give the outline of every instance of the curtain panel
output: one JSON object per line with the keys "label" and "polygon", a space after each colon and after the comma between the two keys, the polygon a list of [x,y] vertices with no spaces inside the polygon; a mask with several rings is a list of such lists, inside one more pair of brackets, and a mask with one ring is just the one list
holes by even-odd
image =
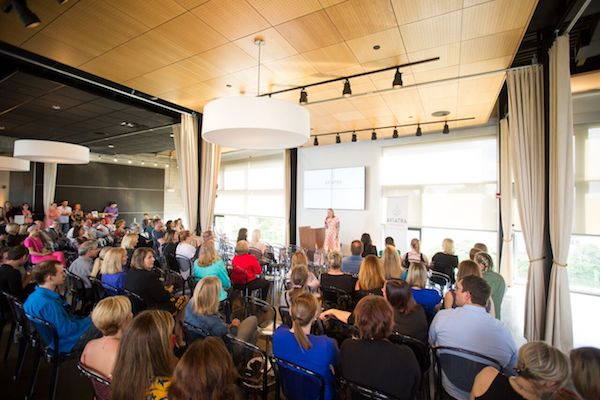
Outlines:
{"label": "curtain panel", "polygon": [[182,114],[181,119],[181,124],[173,127],[174,140],[179,173],[181,197],[184,209],[183,218],[184,226],[192,232],[196,231],[197,225],[198,195],[198,122],[196,117],[188,114]]}
{"label": "curtain panel", "polygon": [[201,139],[201,165],[200,188],[200,226],[202,231],[212,229],[215,203],[218,186],[219,171],[221,156],[221,150],[220,146],[211,143]]}
{"label": "curtain panel", "polygon": [[54,201],[56,185],[57,171],[57,163],[44,163],[43,182],[43,209],[46,214],[50,206]]}
{"label": "curtain panel", "polygon": [[500,184],[500,205],[502,218],[501,219],[503,235],[503,242],[501,255],[499,272],[503,277],[508,287],[512,286],[513,276],[513,263],[514,259],[513,254],[513,229],[512,206],[513,202],[512,173],[510,155],[508,120],[505,118],[500,121]]}
{"label": "curtain panel", "polygon": [[573,338],[570,293],[567,269],[567,264],[573,221],[574,189],[574,158],[573,153],[574,139],[572,103],[570,81],[569,36],[564,35],[557,38],[549,52],[550,96],[550,151],[549,192],[550,212],[549,227],[550,239],[554,257],[551,272],[546,315],[545,340],[567,353],[573,347]]}
{"label": "curtain panel", "polygon": [[544,277],[544,217],[545,191],[545,159],[543,89],[543,73],[541,65],[537,65],[507,71],[507,77],[509,112],[509,140],[516,195],[520,218],[529,264],[526,294],[524,334],[528,340],[542,340],[544,336],[546,301]]}

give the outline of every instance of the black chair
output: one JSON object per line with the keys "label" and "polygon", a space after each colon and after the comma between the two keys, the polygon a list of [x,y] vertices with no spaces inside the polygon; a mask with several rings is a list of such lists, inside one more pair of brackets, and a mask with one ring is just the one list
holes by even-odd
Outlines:
{"label": "black chair", "polygon": [[323,322],[324,331],[326,336],[333,338],[337,343],[340,348],[343,342],[343,341],[349,338],[355,337],[359,336],[358,328],[353,325],[347,324],[332,316],[331,316]]}
{"label": "black chair", "polygon": [[128,297],[131,302],[132,306],[132,313],[135,315],[143,311],[147,308],[147,305],[143,297],[136,293],[131,291],[124,288],[123,290],[123,294]]}
{"label": "black chair", "polygon": [[276,308],[269,303],[258,298],[249,296],[245,298],[244,311],[244,318],[252,315],[256,316],[257,319],[259,335],[265,337],[268,341],[272,339],[276,326]]}
{"label": "black chair", "polygon": [[434,347],[435,360],[437,368],[436,395],[436,399],[441,399],[443,389],[445,392],[447,383],[450,383],[458,389],[465,397],[469,396],[476,375],[484,368],[488,366],[496,367],[502,374],[503,368],[501,363],[494,359],[483,354],[460,348],[444,346]]}
{"label": "black chair", "polygon": [[1,292],[4,301],[9,310],[11,319],[11,327],[4,356],[4,363],[6,365],[11,347],[11,341],[19,345],[17,360],[13,376],[13,380],[16,381],[20,375],[24,362],[24,357],[28,342],[26,333],[28,327],[23,305],[17,297],[5,292]]}
{"label": "black chair", "polygon": [[202,328],[191,324],[183,320],[182,326],[186,341],[187,346],[191,345],[192,342],[199,339],[204,339],[209,336],[211,336],[209,332]]}
{"label": "black chair", "polygon": [[94,392],[94,400],[111,400],[111,383],[106,379],[98,373],[90,369],[84,365],[80,362],[78,362],[77,367],[81,374],[87,377],[90,381],[92,385]]}
{"label": "black chair", "polygon": [[341,378],[340,381],[340,385],[345,393],[347,399],[364,399],[387,400],[394,400],[398,399],[398,398],[389,394],[348,380]]}
{"label": "black chair", "polygon": [[172,285],[174,289],[173,292],[174,295],[184,295],[186,290],[186,279],[179,273],[172,270],[168,269],[163,271],[164,285]]}
{"label": "black chair", "polygon": [[71,299],[69,303],[73,312],[83,315],[87,315],[93,306],[93,299],[88,294],[92,293],[91,289],[87,291],[84,282],[82,278],[65,269],[66,277],[66,291],[65,296]]}
{"label": "black chair", "polygon": [[363,297],[365,297],[371,295],[383,296],[383,293],[381,288],[375,288],[377,289],[363,290],[358,290],[354,292],[353,299],[356,305]]}
{"label": "black chair", "polygon": [[10,327],[5,349],[3,361],[6,364],[11,347],[11,342],[13,338],[16,327],[16,322],[10,305],[10,301],[15,297],[10,294],[0,290],[0,340],[5,327],[5,326],[10,323]]}
{"label": "black chair", "polygon": [[249,397],[249,393],[258,393],[263,400],[267,400],[268,391],[268,387],[275,383],[274,377],[270,371],[270,365],[266,353],[257,346],[246,342],[229,334],[223,337],[223,339],[231,355],[238,374],[240,378],[239,385],[246,393],[246,397]]}
{"label": "black chair", "polygon": [[192,275],[192,269],[193,267],[192,260],[186,257],[180,255],[176,255],[175,258],[176,263],[178,264],[179,274],[185,279]]}
{"label": "black chair", "polygon": [[274,367],[277,385],[276,394],[276,398],[280,400],[280,388],[287,400],[321,400],[325,398],[325,382],[323,377],[315,372],[283,359],[273,356],[271,363]]}
{"label": "black chair", "polygon": [[442,298],[444,295],[446,290],[450,288],[451,277],[446,274],[438,271],[431,270],[429,280],[430,286],[437,290]]}
{"label": "black chair", "polygon": [[346,311],[352,311],[355,305],[354,300],[352,295],[337,287],[325,285],[321,285],[320,288],[322,296],[323,308],[326,309],[335,308],[340,309]]}
{"label": "black chair", "polygon": [[289,312],[289,307],[285,306],[281,306],[277,309],[279,309],[279,313],[282,321],[282,323],[291,328],[293,323],[293,320]]}
{"label": "black chair", "polygon": [[397,332],[393,332],[391,336],[388,338],[391,342],[408,346],[412,351],[419,364],[421,372],[421,381],[417,395],[419,399],[430,399],[429,381],[429,377],[431,365],[431,353],[429,345],[413,337],[401,334]]}
{"label": "black chair", "polygon": [[93,300],[94,304],[96,304],[101,300],[106,297],[107,297],[107,294],[102,282],[100,278],[89,276],[88,278],[92,286],[93,294]]}
{"label": "black chair", "polygon": [[[52,364],[52,372],[49,390],[49,399],[54,400],[55,397],[61,363],[71,359],[79,357],[80,351],[74,351],[67,353],[62,353],[60,350],[58,333],[53,324],[44,320],[25,313],[28,321],[29,342],[35,353],[34,358],[33,371],[27,397],[30,400],[33,396],[35,387],[39,371],[41,359],[44,358],[47,362]],[[40,332],[40,328],[50,334],[51,339],[48,343]]]}

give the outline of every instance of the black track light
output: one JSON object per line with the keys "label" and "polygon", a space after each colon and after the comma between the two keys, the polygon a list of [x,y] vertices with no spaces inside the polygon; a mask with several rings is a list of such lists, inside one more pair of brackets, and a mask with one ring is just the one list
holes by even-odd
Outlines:
{"label": "black track light", "polygon": [[420,123],[417,128],[416,133],[415,135],[418,136],[422,136],[422,131],[420,125]]}
{"label": "black track light", "polygon": [[341,138],[339,133],[337,134],[336,135],[336,144],[340,144],[341,142]]}
{"label": "black track light", "polygon": [[358,141],[357,140],[357,136],[355,132],[353,132],[352,135],[351,141],[354,142]]}
{"label": "black track light", "polygon": [[394,77],[393,84],[393,88],[397,89],[403,86],[402,75],[402,74],[399,70],[399,68],[397,68]]}
{"label": "black track light", "polygon": [[19,16],[24,25],[28,28],[34,28],[38,26],[41,22],[37,15],[31,11],[27,5],[26,0],[12,0],[11,4]]}
{"label": "black track light", "polygon": [[61,5],[65,4],[68,0],[57,0],[57,2],[60,6]]}
{"label": "black track light", "polygon": [[397,139],[399,136],[398,132],[396,128],[397,127],[394,127],[393,134],[392,138],[395,139]]}
{"label": "black track light", "polygon": [[448,122],[445,122],[442,133],[444,134],[448,134],[449,132],[449,127],[447,123]]}
{"label": "black track light", "polygon": [[377,135],[375,129],[373,129],[371,136],[371,140],[377,140]]}
{"label": "black track light", "polygon": [[345,97],[350,97],[352,94],[350,83],[348,79],[347,78],[344,84],[343,92],[343,96]]}
{"label": "black track light", "polygon": [[307,93],[304,88],[302,88],[300,93],[300,97],[299,102],[300,104],[304,105],[308,103]]}
{"label": "black track light", "polygon": [[318,139],[315,135],[313,143],[314,146],[318,146],[319,144]]}

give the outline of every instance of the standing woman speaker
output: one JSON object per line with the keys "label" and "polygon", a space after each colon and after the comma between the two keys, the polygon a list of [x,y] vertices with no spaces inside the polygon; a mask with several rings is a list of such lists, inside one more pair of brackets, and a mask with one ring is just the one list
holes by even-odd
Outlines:
{"label": "standing woman speaker", "polygon": [[325,231],[325,239],[324,248],[325,252],[338,251],[341,249],[339,237],[340,227],[340,220],[336,217],[333,209],[330,207],[327,211],[327,216],[324,221]]}

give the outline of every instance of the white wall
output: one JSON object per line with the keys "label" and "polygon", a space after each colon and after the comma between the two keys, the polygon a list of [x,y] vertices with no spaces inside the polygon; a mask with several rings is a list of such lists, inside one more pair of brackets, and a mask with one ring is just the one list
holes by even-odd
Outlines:
{"label": "white wall", "polygon": [[490,125],[467,129],[457,130],[452,130],[449,135],[435,134],[430,134],[419,137],[412,136],[393,140],[387,139],[372,141],[353,142],[312,147],[298,148],[297,212],[297,227],[303,226],[322,227],[326,214],[326,209],[305,209],[303,200],[304,170],[365,166],[366,170],[365,195],[366,199],[365,210],[335,210],[341,224],[340,237],[343,246],[342,250],[345,254],[349,253],[349,245],[352,240],[359,239],[363,232],[369,232],[375,245],[380,249],[383,242],[383,211],[382,190],[380,182],[380,161],[383,147],[428,142],[444,141],[468,137],[474,137],[497,132],[496,121],[492,120]]}

